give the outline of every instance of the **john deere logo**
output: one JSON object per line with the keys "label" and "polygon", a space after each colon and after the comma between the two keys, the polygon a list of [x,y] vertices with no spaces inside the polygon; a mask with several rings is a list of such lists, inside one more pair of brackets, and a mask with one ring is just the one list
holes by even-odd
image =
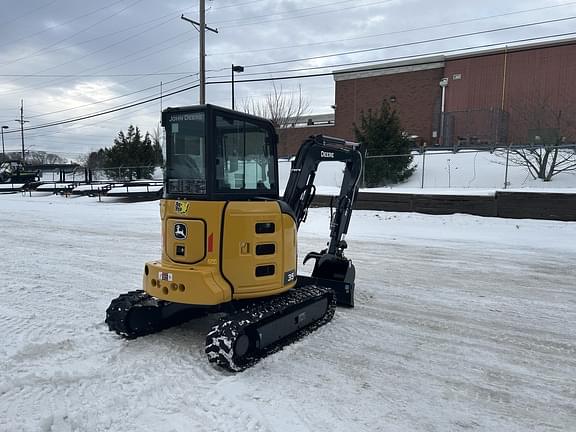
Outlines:
{"label": "john deere logo", "polygon": [[176,223],[174,226],[174,237],[179,240],[183,240],[187,238],[187,228],[185,224],[181,223]]}

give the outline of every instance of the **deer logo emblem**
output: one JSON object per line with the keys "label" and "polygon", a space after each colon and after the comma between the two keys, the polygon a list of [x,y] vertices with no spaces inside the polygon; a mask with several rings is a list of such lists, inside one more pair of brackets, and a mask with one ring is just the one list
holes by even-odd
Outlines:
{"label": "deer logo emblem", "polygon": [[176,223],[174,226],[174,237],[179,240],[183,240],[187,238],[187,228],[185,224],[181,223]]}

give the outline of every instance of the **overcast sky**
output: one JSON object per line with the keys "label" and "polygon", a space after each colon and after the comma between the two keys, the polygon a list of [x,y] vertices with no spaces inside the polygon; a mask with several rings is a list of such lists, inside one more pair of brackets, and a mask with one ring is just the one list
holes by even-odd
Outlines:
{"label": "overcast sky", "polygon": [[[198,83],[198,32],[192,25],[180,19],[181,13],[198,21],[198,0],[102,0],[93,2],[73,0],[27,0],[16,2],[4,2],[0,19],[0,124],[10,127],[5,132],[5,149],[17,151],[21,146],[18,122],[20,101],[24,101],[25,128],[34,127],[93,114],[159,96],[162,81],[163,95]],[[236,75],[236,80],[328,72],[361,62],[376,62],[404,56],[419,55],[499,43],[510,44],[518,40],[575,32],[576,14],[576,1],[538,0],[437,0],[433,2],[424,0],[207,0],[206,24],[219,30],[218,34],[206,32],[207,55],[206,64],[208,81],[229,80],[231,63],[245,66],[245,73]],[[158,126],[161,107],[198,104],[198,89],[185,92],[121,111],[63,125],[25,131],[25,148],[57,153],[80,154],[111,145],[117,133],[132,124],[150,132]],[[334,102],[334,82],[332,76],[294,79],[276,82],[285,92],[295,91],[299,85],[311,104],[311,113],[329,113]],[[249,98],[262,98],[272,87],[272,82],[236,83],[236,107]],[[207,85],[207,102],[230,107],[230,84]],[[561,19],[553,22],[462,37],[456,37],[468,33]],[[397,47],[348,54],[344,52],[391,46]],[[415,43],[441,37],[446,40]]]}

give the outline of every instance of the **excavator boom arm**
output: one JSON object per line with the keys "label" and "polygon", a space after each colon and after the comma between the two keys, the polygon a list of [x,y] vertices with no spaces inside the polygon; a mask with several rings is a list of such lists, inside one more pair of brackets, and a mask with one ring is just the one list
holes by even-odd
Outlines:
{"label": "excavator boom arm", "polygon": [[306,219],[307,211],[315,195],[314,181],[319,164],[325,161],[337,161],[345,163],[344,174],[339,195],[336,200],[335,211],[331,214],[330,229],[330,239],[327,249],[320,252],[310,252],[306,257],[304,262],[311,258],[317,260],[311,278],[305,278],[307,283],[319,282],[325,286],[330,286],[336,293],[338,303],[342,305],[353,306],[353,294],[355,271],[351,261],[344,256],[344,250],[347,246],[344,237],[347,232],[352,212],[353,205],[357,194],[363,166],[363,153],[360,145],[336,138],[319,135],[308,138],[301,146],[292,164],[290,176],[284,194],[283,201],[288,204],[293,211],[298,226]]}
{"label": "excavator boom arm", "polygon": [[340,243],[347,231],[351,216],[352,208],[358,189],[362,168],[363,159],[360,145],[336,138],[320,135],[316,135],[308,138],[301,146],[292,164],[290,176],[284,194],[283,201],[287,203],[294,212],[298,226],[305,220],[308,209],[314,197],[315,192],[314,181],[319,164],[325,161],[336,161],[345,163],[344,174],[339,195],[336,200],[335,211],[332,217],[331,226],[330,243],[328,249],[328,253],[336,253]]}

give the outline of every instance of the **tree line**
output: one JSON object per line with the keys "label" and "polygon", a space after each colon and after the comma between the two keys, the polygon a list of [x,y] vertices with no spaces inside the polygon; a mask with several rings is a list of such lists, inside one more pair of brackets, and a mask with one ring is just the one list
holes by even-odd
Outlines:
{"label": "tree line", "polygon": [[91,170],[106,170],[107,177],[119,180],[150,179],[153,175],[155,167],[162,166],[164,162],[162,150],[160,143],[158,130],[152,137],[147,131],[143,136],[138,127],[130,125],[125,133],[120,131],[114,141],[114,145],[109,148],[108,147],[102,148],[89,154],[85,165]]}

